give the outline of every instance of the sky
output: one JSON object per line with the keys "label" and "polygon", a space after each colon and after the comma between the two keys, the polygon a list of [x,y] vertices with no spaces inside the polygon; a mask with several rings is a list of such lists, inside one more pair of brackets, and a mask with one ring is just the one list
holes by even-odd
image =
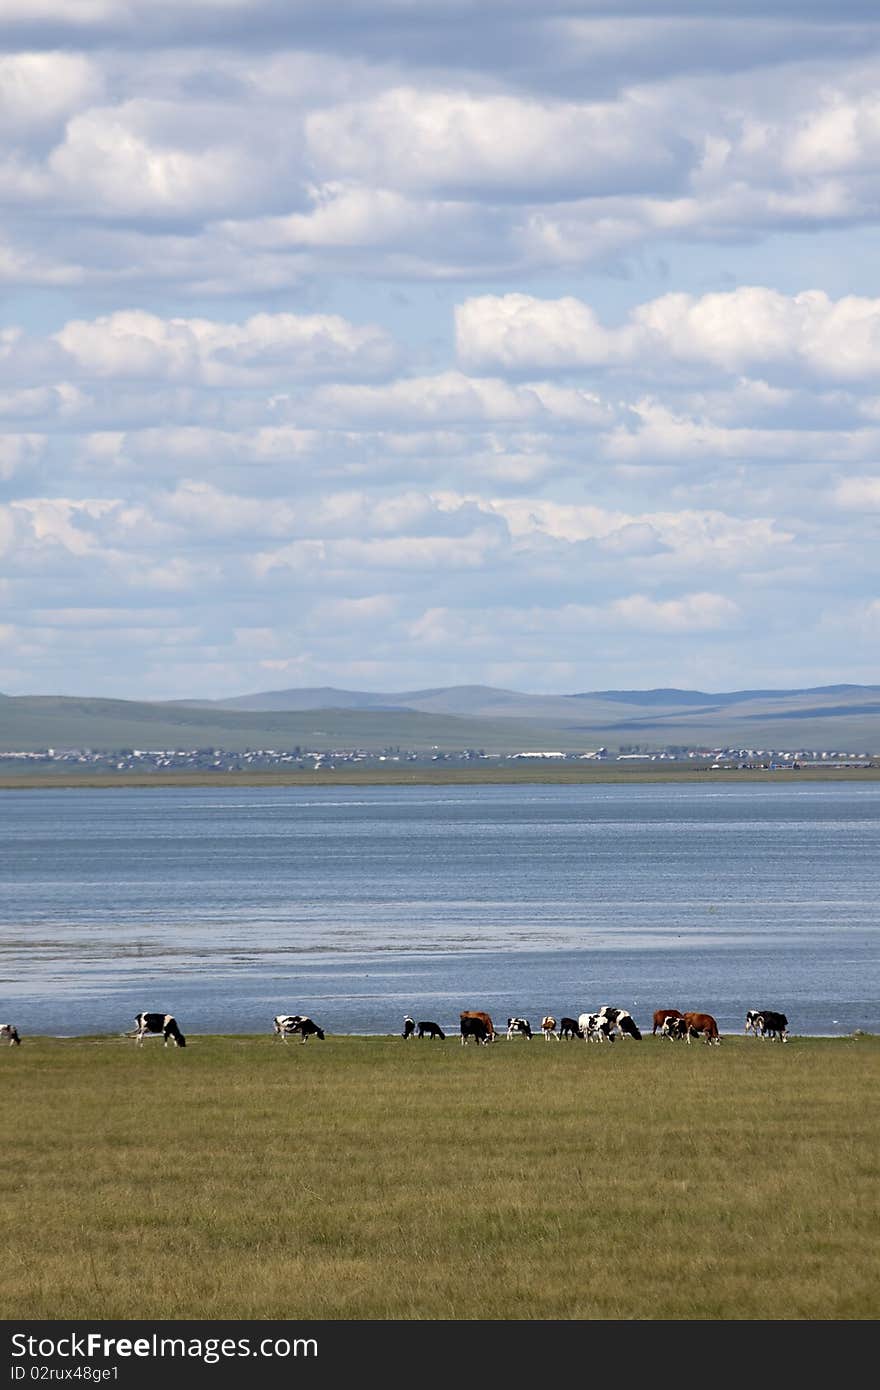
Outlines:
{"label": "sky", "polygon": [[472,683],[542,693],[673,686],[711,691],[876,683],[880,611],[880,9],[868,0],[238,0],[0,0],[0,692],[149,699],[210,698],[308,685],[387,692]]}

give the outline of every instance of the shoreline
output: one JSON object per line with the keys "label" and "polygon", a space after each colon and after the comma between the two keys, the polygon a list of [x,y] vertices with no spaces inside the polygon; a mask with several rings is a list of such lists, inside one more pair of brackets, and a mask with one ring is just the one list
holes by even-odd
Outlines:
{"label": "shoreline", "polygon": [[[112,1033],[59,1035],[47,1033],[30,1033],[22,1036],[22,1042],[47,1040],[54,1042],[93,1042],[134,1041],[129,1035]],[[848,1033],[831,1034],[823,1033],[789,1033],[789,1041],[811,1040],[853,1041],[862,1038],[877,1039],[880,1034],[858,1029]],[[278,1036],[270,1032],[252,1032],[200,1033],[186,1030],[187,1043],[191,1039],[242,1039],[276,1041]],[[405,1041],[399,1032],[383,1033],[344,1033],[325,1030],[327,1039],[395,1039]],[[721,1037],[727,1039],[751,1039],[751,1035],[740,1032],[722,1032]],[[459,1035],[450,1023],[445,1041],[459,1041]],[[161,1035],[146,1035],[144,1042],[161,1042]],[[504,1028],[497,1035],[499,1041],[506,1038]],[[656,1035],[643,1033],[642,1041],[646,1041]],[[534,1033],[531,1042],[540,1039],[540,1033]],[[753,1041],[771,1043],[769,1039],[758,1039]]]}
{"label": "shoreline", "polygon": [[268,773],[234,772],[119,774],[96,774],[85,772],[55,772],[20,774],[0,773],[0,791],[56,790],[159,789],[210,787],[266,788],[300,787],[443,786],[589,785],[719,783],[742,785],[770,782],[788,786],[804,782],[875,782],[880,780],[880,766],[776,768],[714,768],[705,764],[676,766],[664,763],[649,767],[572,767],[544,766],[485,768],[371,770],[362,772],[328,770]]}

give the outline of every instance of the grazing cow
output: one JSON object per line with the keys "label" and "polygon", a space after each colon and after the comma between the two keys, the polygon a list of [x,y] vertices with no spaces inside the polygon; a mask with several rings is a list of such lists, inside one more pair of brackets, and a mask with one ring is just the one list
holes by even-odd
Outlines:
{"label": "grazing cow", "polygon": [[297,1015],[278,1015],[273,1021],[274,1031],[286,1042],[289,1037],[299,1033],[303,1044],[307,1041],[308,1037],[314,1035],[323,1040],[325,1036],[324,1032],[309,1016]]}
{"label": "grazing cow", "polygon": [[20,1045],[21,1041],[17,1028],[13,1025],[8,1023],[0,1025],[0,1039],[8,1039],[10,1045]]}
{"label": "grazing cow", "polygon": [[516,1033],[520,1034],[530,1041],[532,1037],[532,1032],[529,1020],[525,1018],[517,1017],[509,1017],[507,1021],[507,1039],[511,1040]]}
{"label": "grazing cow", "polygon": [[559,1037],[555,1031],[557,1024],[555,1017],[548,1015],[542,1018],[541,1023],[541,1029],[545,1040],[549,1040],[553,1038],[558,1041]]}
{"label": "grazing cow", "polygon": [[486,1029],[487,1037],[488,1041],[495,1041],[496,1034],[492,1020],[488,1013],[481,1011],[463,1011],[460,1016],[462,1018],[476,1018],[482,1021]]}
{"label": "grazing cow", "polygon": [[491,1037],[483,1019],[475,1014],[469,1014],[461,1013],[460,1018],[461,1045],[466,1045],[472,1037],[480,1044],[487,1044],[491,1041]]}
{"label": "grazing cow", "polygon": [[745,1033],[753,1030],[756,1037],[777,1039],[787,1043],[788,1037],[788,1020],[784,1014],[770,1010],[749,1010],[746,1015],[745,1022]]}
{"label": "grazing cow", "polygon": [[578,1021],[569,1017],[564,1017],[560,1020],[559,1031],[559,1039],[565,1038],[570,1039],[579,1038],[581,1034]]}
{"label": "grazing cow", "polygon": [[406,1040],[413,1036],[416,1026],[414,1020],[407,1014],[404,1019],[404,1027],[402,1037]]}
{"label": "grazing cow", "polygon": [[594,1041],[607,1041],[613,1043],[615,1039],[614,1027],[610,1019],[599,1013],[583,1013],[578,1017],[577,1035],[583,1038],[585,1042]]}
{"label": "grazing cow", "polygon": [[445,1040],[446,1035],[436,1022],[428,1021],[422,1021],[418,1023],[418,1038],[429,1037],[432,1041],[435,1037],[441,1040]]}
{"label": "grazing cow", "polygon": [[686,1040],[689,1045],[692,1037],[703,1036],[706,1043],[720,1045],[721,1040],[716,1021],[711,1015],[705,1013],[691,1012],[686,1012],[682,1018],[686,1027]]}
{"label": "grazing cow", "polygon": [[630,1012],[626,1010],[603,1005],[599,1010],[599,1016],[608,1019],[613,1029],[621,1036],[629,1036],[637,1040],[642,1040],[642,1035]]}
{"label": "grazing cow", "polygon": [[682,1017],[682,1013],[679,1010],[672,1008],[656,1010],[653,1015],[653,1023],[652,1034],[656,1034],[658,1030],[662,1030],[663,1023],[667,1018],[678,1019]]}
{"label": "grazing cow", "polygon": [[173,1015],[156,1012],[141,1012],[136,1015],[135,1022],[135,1030],[127,1035],[135,1038],[137,1045],[142,1045],[145,1036],[154,1035],[162,1035],[164,1040],[163,1045],[167,1047],[169,1040],[173,1041],[176,1047],[186,1047],[186,1040]]}
{"label": "grazing cow", "polygon": [[675,1016],[669,1014],[664,1019],[660,1029],[660,1036],[665,1037],[674,1041],[687,1037],[688,1032],[686,1023],[683,1015]]}
{"label": "grazing cow", "polygon": [[273,1021],[273,1029],[275,1034],[285,1041],[291,1033],[297,1031],[296,1027],[303,1016],[299,1015],[277,1015]]}

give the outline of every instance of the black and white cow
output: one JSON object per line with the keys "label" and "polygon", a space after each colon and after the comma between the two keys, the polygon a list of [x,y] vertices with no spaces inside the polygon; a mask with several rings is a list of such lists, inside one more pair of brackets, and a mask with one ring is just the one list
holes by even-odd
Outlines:
{"label": "black and white cow", "polygon": [[404,1025],[402,1035],[403,1039],[407,1040],[414,1035],[416,1026],[414,1021],[411,1016],[407,1015],[404,1018]]}
{"label": "black and white cow", "polygon": [[630,1012],[626,1010],[603,1005],[599,1010],[599,1015],[609,1021],[614,1031],[621,1036],[628,1036],[638,1040],[642,1040],[642,1035]]}
{"label": "black and white cow", "polygon": [[745,1022],[745,1032],[754,1031],[755,1037],[778,1039],[786,1043],[788,1039],[788,1021],[786,1016],[780,1012],[769,1010],[749,1010],[746,1015]]}
{"label": "black and white cow", "polygon": [[0,1040],[4,1040],[8,1039],[10,1045],[20,1045],[21,1041],[17,1028],[11,1024],[7,1023],[0,1025]]}
{"label": "black and white cow", "polygon": [[607,1041],[613,1043],[615,1039],[615,1031],[611,1020],[600,1013],[584,1013],[579,1016],[577,1025],[578,1035],[583,1038],[585,1042],[594,1041]]}
{"label": "black and white cow", "polygon": [[532,1034],[529,1019],[521,1017],[509,1017],[507,1021],[507,1039],[510,1040],[517,1034],[524,1036],[527,1040],[531,1040]]}
{"label": "black and white cow", "polygon": [[683,1015],[677,1016],[668,1013],[660,1026],[660,1036],[676,1041],[688,1037],[688,1029]]}
{"label": "black and white cow", "polygon": [[309,1016],[299,1015],[279,1015],[274,1018],[273,1025],[275,1033],[285,1041],[291,1036],[300,1033],[302,1043],[306,1042],[309,1036],[315,1035],[322,1040],[326,1037],[324,1032]]}
{"label": "black and white cow", "polygon": [[141,1012],[136,1015],[135,1022],[135,1030],[127,1035],[135,1038],[137,1045],[142,1045],[145,1036],[162,1036],[164,1040],[163,1045],[167,1047],[169,1041],[182,1048],[186,1046],[186,1040],[177,1023],[176,1019],[171,1015],[158,1012]]}

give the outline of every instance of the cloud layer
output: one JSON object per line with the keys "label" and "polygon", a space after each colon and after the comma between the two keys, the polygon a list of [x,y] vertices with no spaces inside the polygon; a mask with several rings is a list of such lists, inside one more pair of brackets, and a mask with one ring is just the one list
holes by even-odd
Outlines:
{"label": "cloud layer", "polygon": [[0,17],[0,281],[6,292],[0,323],[0,691],[203,697],[298,683],[389,689],[474,681],[541,691],[685,684],[709,689],[876,680],[868,635],[876,632],[880,437],[880,305],[869,267],[880,189],[879,16],[867,3],[644,4],[375,0],[186,0],[143,8],[129,0],[8,0]]}

